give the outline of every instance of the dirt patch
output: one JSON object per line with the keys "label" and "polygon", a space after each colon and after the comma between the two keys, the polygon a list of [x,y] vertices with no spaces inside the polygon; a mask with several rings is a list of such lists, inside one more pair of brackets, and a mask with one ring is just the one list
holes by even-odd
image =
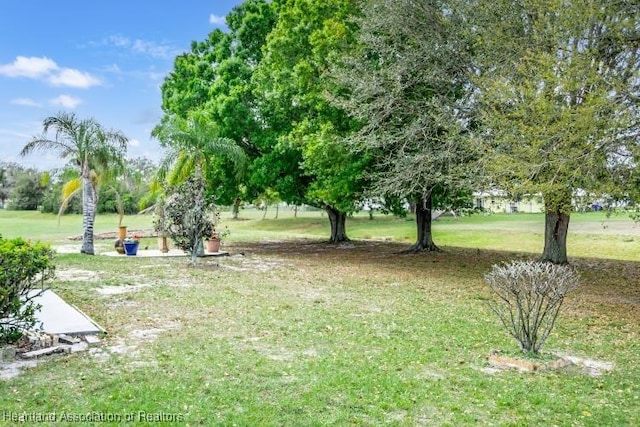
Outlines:
{"label": "dirt patch", "polygon": [[[130,331],[127,336],[118,338],[115,343],[109,346],[100,348],[95,348],[90,350],[90,354],[99,361],[107,361],[112,353],[127,356],[136,359],[141,357],[139,347],[142,343],[152,341],[158,338],[160,334],[169,330],[178,329],[181,324],[174,322],[166,322],[160,326],[143,329],[135,329]],[[154,363],[153,361],[135,360],[131,363],[138,366],[142,365],[146,366]]]}
{"label": "dirt patch", "polygon": [[99,280],[99,276],[97,272],[92,271],[77,269],[67,269],[63,270],[56,270],[56,279],[63,281],[95,281]]}
{"label": "dirt patch", "polygon": [[547,372],[551,371],[560,372],[580,372],[586,375],[594,377],[600,376],[605,373],[613,371],[615,365],[610,362],[601,361],[569,355],[561,354],[554,354],[552,360],[543,361],[507,356],[494,352],[489,355],[488,361],[490,366],[483,370],[488,373],[495,373],[503,370],[516,369],[523,372]]}
{"label": "dirt patch", "polygon": [[76,244],[72,245],[53,245],[52,248],[55,252],[62,254],[76,253],[80,253],[80,246]]}
{"label": "dirt patch", "polygon": [[101,295],[106,296],[118,295],[132,292],[136,292],[141,289],[146,288],[152,286],[151,284],[140,284],[136,285],[112,286],[105,286],[94,289]]}
{"label": "dirt patch", "polygon": [[13,378],[19,375],[23,368],[29,368],[37,366],[37,364],[42,363],[45,359],[41,359],[37,360],[28,360],[24,361],[18,360],[12,362],[0,363],[0,380],[5,380]]}
{"label": "dirt patch", "polygon": [[276,261],[264,259],[263,257],[256,257],[234,256],[230,261],[219,266],[225,269],[235,271],[256,271],[265,272],[277,269],[286,265],[281,261]]}

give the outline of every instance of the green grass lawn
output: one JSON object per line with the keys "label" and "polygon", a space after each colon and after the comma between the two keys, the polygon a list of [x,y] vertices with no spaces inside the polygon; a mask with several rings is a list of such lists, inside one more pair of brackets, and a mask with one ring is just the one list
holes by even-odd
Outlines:
{"label": "green grass lawn", "polygon": [[[640,419],[640,237],[632,221],[621,216],[608,219],[598,213],[572,215],[569,248],[571,262],[582,275],[582,287],[571,296],[545,349],[615,363],[614,371],[595,378],[579,372],[521,373],[513,370],[487,374],[487,355],[493,350],[515,351],[517,344],[504,333],[485,302],[489,295],[483,277],[494,263],[512,259],[533,259],[542,250],[542,215],[499,215],[441,219],[434,225],[435,241],[445,249],[443,253],[407,255],[399,253],[413,241],[413,221],[377,215],[372,222],[364,215],[348,219],[347,231],[354,242],[336,246],[322,243],[328,235],[328,220],[318,212],[300,212],[296,219],[290,211],[268,211],[264,221],[261,212],[245,210],[238,221],[223,215],[223,223],[232,231],[224,244],[231,257],[203,259],[193,268],[183,258],[164,259],[57,254],[56,263],[61,278],[52,283],[53,289],[92,317],[108,331],[101,344],[89,352],[51,358],[9,380],[0,381],[0,406],[5,413],[111,414],[124,420],[130,415],[142,425],[155,424],[138,416],[140,410],[152,416],[179,414],[178,425],[299,426],[342,426],[489,425],[632,426]],[[59,229],[54,216],[0,211],[0,234],[6,237],[22,236],[62,245],[76,244],[65,237],[81,234],[81,217],[65,216]],[[117,216],[97,217],[96,232],[116,231]],[[125,221],[131,228],[150,228],[151,217],[128,216]],[[98,247],[109,251],[112,241],[97,241]]]}

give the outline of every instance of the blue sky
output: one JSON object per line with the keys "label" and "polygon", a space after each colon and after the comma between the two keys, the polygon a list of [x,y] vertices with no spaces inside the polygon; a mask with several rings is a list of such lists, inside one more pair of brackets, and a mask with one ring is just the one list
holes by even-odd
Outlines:
{"label": "blue sky", "polygon": [[234,6],[241,4],[243,0],[192,0],[180,1],[123,0],[95,1],[64,0],[59,2],[48,0],[3,1],[0,10],[0,161],[10,161],[44,170],[64,165],[52,154],[33,154],[25,158],[18,155],[29,138],[42,133],[42,120],[62,110],[75,112],[80,118],[92,117],[107,128],[121,130],[130,140],[128,157],[146,157],[155,161],[161,158],[162,153],[157,141],[151,139],[150,132],[162,115],[160,85],[172,69],[175,56],[190,49],[191,40],[203,41],[214,28],[225,29],[224,18]]}

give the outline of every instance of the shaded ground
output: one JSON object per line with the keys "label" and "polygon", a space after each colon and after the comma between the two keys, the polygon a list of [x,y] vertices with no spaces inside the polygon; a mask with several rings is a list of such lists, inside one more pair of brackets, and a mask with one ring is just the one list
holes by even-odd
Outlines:
{"label": "shaded ground", "polygon": [[[447,247],[440,253],[429,253],[407,254],[402,252],[408,247],[404,244],[375,241],[353,241],[335,245],[312,239],[300,239],[293,241],[265,241],[257,243],[235,244],[228,248],[232,253],[243,253],[301,260],[311,266],[321,265],[326,262],[330,264],[355,265],[381,268],[388,272],[395,271],[402,275],[410,274],[437,277],[459,269],[461,275],[471,275],[482,278],[490,269],[493,264],[515,259],[534,260],[540,255],[517,252],[497,251]],[[581,286],[575,298],[579,298],[588,305],[606,306],[632,316],[640,322],[640,262],[612,260],[595,258],[573,257],[572,262],[582,276]]]}

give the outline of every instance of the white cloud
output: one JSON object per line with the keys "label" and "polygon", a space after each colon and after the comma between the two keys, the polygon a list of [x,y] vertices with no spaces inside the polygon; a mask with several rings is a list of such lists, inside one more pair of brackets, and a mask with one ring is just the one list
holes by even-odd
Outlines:
{"label": "white cloud", "polygon": [[170,46],[156,43],[157,42],[136,39],[131,46],[133,51],[137,53],[141,53],[146,54],[153,57],[160,58],[170,58],[174,56],[174,50]]}
{"label": "white cloud", "polygon": [[108,44],[112,44],[119,47],[127,47],[131,45],[131,42],[129,38],[119,35],[111,35],[113,36],[109,36],[107,40]]}
{"label": "white cloud", "polygon": [[110,45],[119,48],[128,49],[135,53],[140,54],[147,55],[155,58],[168,59],[175,57],[178,52],[176,48],[166,43],[161,43],[153,41],[138,39],[133,40],[127,37],[120,35],[112,35],[93,45]]}
{"label": "white cloud", "polygon": [[17,98],[11,100],[10,103],[16,105],[26,106],[31,107],[42,107],[42,105],[36,101],[30,98]]}
{"label": "white cloud", "polygon": [[128,141],[128,145],[131,147],[139,147],[140,145],[140,141],[137,139],[129,139]]}
{"label": "white cloud", "polygon": [[56,86],[67,86],[79,88],[87,88],[92,86],[96,86],[101,84],[100,80],[88,73],[69,68],[62,68],[57,65],[55,61],[45,57],[28,57],[18,56],[15,61],[9,64],[0,65],[0,75],[5,75],[9,77],[25,77],[35,79],[43,79]]}
{"label": "white cloud", "polygon": [[209,19],[209,23],[213,24],[214,25],[226,25],[226,17],[224,16],[218,16],[214,14],[210,14]]}
{"label": "white cloud", "polygon": [[55,86],[66,86],[78,88],[88,88],[93,86],[97,86],[101,84],[100,80],[87,73],[77,70],[68,68],[64,68],[57,73],[49,76],[48,81]]}
{"label": "white cloud", "polygon": [[56,98],[50,100],[50,103],[54,105],[59,105],[68,108],[72,109],[76,107],[82,103],[81,99],[72,96],[66,95],[61,95]]}
{"label": "white cloud", "polygon": [[17,56],[13,63],[2,65],[0,65],[0,74],[10,77],[21,77],[36,78],[48,75],[50,73],[58,68],[57,64],[51,59],[44,57],[40,58],[36,57],[31,57]]}
{"label": "white cloud", "polygon": [[104,71],[120,75],[122,72],[118,65],[116,64],[112,64],[111,66],[107,66],[104,70]]}

